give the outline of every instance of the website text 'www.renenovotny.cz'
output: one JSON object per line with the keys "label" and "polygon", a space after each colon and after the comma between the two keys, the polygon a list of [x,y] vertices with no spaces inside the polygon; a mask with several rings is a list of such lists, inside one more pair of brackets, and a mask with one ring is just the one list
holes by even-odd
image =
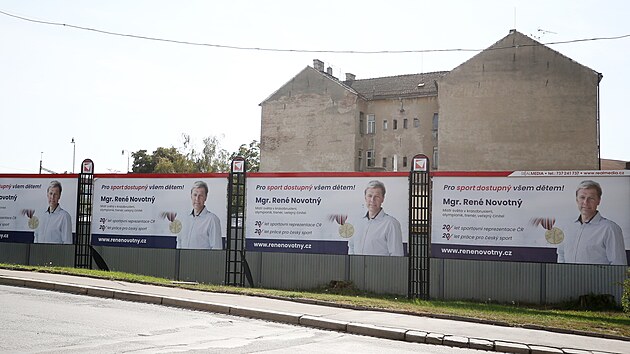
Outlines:
{"label": "website text 'www.renenovotny.cz'", "polygon": [[270,248],[293,249],[301,249],[299,250],[308,249],[312,249],[312,245],[307,243],[306,244],[296,243],[292,243],[270,242],[254,242],[254,248]]}
{"label": "website text 'www.renenovotny.cz'", "polygon": [[127,238],[105,237],[100,237],[99,236],[98,241],[104,243],[118,243],[139,244],[146,244],[148,239],[144,238]]}
{"label": "website text 'www.renenovotny.cz'", "polygon": [[459,249],[445,248],[441,248],[442,254],[454,254],[473,255],[490,256],[501,257],[505,256],[506,257],[512,257],[512,250],[490,250],[468,249]]}

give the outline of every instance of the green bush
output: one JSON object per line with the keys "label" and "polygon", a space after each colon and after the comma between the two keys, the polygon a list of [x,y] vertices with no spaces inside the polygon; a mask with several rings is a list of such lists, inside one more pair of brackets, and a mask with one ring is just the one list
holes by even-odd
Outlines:
{"label": "green bush", "polygon": [[582,310],[599,311],[612,311],[619,310],[619,308],[615,301],[614,296],[609,294],[595,294],[592,293],[588,294],[579,296],[578,301],[578,308]]}
{"label": "green bush", "polygon": [[627,272],[627,276],[623,283],[623,290],[621,302],[622,307],[624,312],[626,313],[630,313],[630,268]]}

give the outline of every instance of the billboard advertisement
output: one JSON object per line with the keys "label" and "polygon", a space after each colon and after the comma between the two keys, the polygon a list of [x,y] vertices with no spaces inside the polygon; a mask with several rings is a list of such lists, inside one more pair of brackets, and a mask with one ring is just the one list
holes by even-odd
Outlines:
{"label": "billboard advertisement", "polygon": [[76,175],[66,175],[0,175],[0,242],[72,244],[76,226],[76,207],[78,179]]}
{"label": "billboard advertisement", "polygon": [[480,173],[435,173],[433,179],[431,256],[438,258],[472,259],[483,260],[626,265],[630,247],[630,171],[519,171],[514,172]]}
{"label": "billboard advertisement", "polygon": [[257,251],[303,253],[399,256],[405,255],[408,236],[408,173],[391,172],[386,173],[261,173],[250,175],[247,181],[246,236],[246,250]]}
{"label": "billboard advertisement", "polygon": [[164,248],[201,249],[222,249],[225,241],[227,221],[227,174],[166,175],[139,174],[137,175],[96,175],[94,181],[94,198],[92,214],[92,244],[106,246]]}

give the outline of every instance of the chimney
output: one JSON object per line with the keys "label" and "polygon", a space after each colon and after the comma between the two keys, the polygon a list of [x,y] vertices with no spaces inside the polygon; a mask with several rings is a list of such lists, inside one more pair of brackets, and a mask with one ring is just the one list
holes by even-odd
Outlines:
{"label": "chimney", "polygon": [[326,73],[331,76],[333,76],[333,71],[332,67],[328,66],[330,67],[327,67]]}
{"label": "chimney", "polygon": [[348,84],[352,84],[354,81],[356,77],[354,74],[350,73],[346,73],[346,81]]}
{"label": "chimney", "polygon": [[317,71],[323,72],[324,70],[324,65],[323,61],[322,61],[318,59],[314,59],[313,61],[313,65],[314,69],[319,70]]}

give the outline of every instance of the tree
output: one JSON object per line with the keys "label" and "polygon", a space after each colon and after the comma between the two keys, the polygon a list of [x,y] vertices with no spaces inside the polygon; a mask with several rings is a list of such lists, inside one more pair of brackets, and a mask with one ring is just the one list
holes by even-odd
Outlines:
{"label": "tree", "polygon": [[240,145],[238,151],[232,153],[229,159],[230,161],[239,156],[245,158],[246,162],[247,172],[258,172],[260,168],[260,153],[259,142],[256,140],[254,140],[248,144],[250,145],[244,144]]}
{"label": "tree", "polygon": [[158,147],[152,154],[148,154],[146,150],[140,150],[131,154],[133,158],[133,166],[132,171],[136,173],[193,173],[200,172],[204,173],[223,172],[229,172],[231,160],[237,156],[242,156],[247,160],[247,172],[255,172],[259,170],[259,143],[255,140],[248,144],[242,144],[236,152],[230,153],[226,150],[220,147],[220,140],[214,136],[210,136],[203,139],[203,146],[201,150],[197,150],[192,142],[190,135],[182,134],[183,146],[180,150],[172,146],[170,148]]}
{"label": "tree", "polygon": [[132,172],[139,173],[152,173],[155,168],[155,164],[153,160],[153,156],[148,154],[147,155],[147,150],[140,150],[131,154],[133,159]]}
{"label": "tree", "polygon": [[226,150],[220,148],[219,138],[212,136],[204,138],[203,143],[203,148],[200,153],[195,153],[194,148],[191,152],[190,158],[194,161],[198,172],[227,172],[229,168],[228,153]]}
{"label": "tree", "polygon": [[132,171],[138,173],[187,173],[196,172],[194,164],[184,155],[174,147],[167,148],[159,147],[151,154],[147,154],[147,150],[142,150],[132,153],[134,160]]}

